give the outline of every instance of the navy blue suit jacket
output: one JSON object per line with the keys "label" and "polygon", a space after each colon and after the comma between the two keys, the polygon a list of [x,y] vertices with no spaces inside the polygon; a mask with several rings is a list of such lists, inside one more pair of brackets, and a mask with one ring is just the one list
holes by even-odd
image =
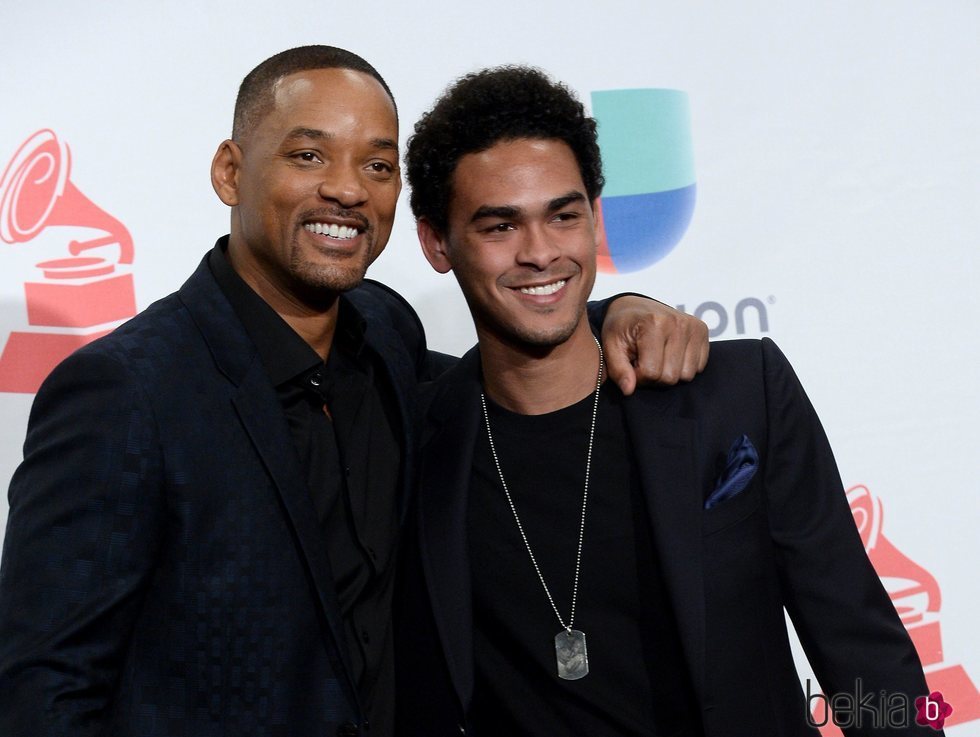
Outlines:
{"label": "navy blue suit jacket", "polygon": [[[0,575],[0,732],[3,736],[124,735],[277,735],[295,737],[353,734],[362,717],[347,661],[342,623],[325,544],[280,404],[254,347],[204,261],[182,287],[106,337],[81,349],[56,368],[39,391],[32,411],[23,460],[9,487],[10,511]],[[421,325],[408,304],[388,288],[369,282],[345,295],[367,321],[366,344],[382,358],[397,400],[406,466],[400,493],[403,507],[412,474],[417,382],[437,370],[438,358],[427,353]]]}
{"label": "navy blue suit jacket", "polygon": [[[806,722],[806,704],[791,653],[784,615],[785,606],[821,684],[830,693],[853,693],[860,677],[865,693],[883,691],[917,697],[928,693],[918,656],[861,544],[826,436],[789,363],[771,340],[713,342],[708,368],[692,382],[673,387],[641,389],[624,403],[629,442],[638,467],[654,541],[707,737],[792,737],[817,734]],[[400,719],[405,735],[458,735],[464,728],[474,686],[470,566],[467,553],[466,512],[473,451],[481,427],[479,354],[475,348],[433,385],[419,461],[420,478],[411,555],[406,557],[396,644],[404,677],[399,679]],[[757,472],[742,493],[705,510],[733,442],[745,434],[760,453]],[[905,715],[909,728],[872,732],[869,713],[863,714],[864,729],[846,729],[847,734],[938,734],[914,727],[914,709]],[[593,473],[602,473],[602,459],[593,460]],[[581,597],[578,621],[586,628]]]}

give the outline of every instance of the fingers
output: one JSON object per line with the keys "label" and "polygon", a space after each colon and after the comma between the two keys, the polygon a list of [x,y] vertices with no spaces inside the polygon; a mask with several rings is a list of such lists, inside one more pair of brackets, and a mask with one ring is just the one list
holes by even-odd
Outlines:
{"label": "fingers", "polygon": [[710,343],[708,339],[709,333],[707,326],[702,321],[700,325],[702,334],[697,341],[700,345],[700,349],[698,352],[698,359],[696,363],[696,367],[695,374],[703,372],[707,365],[709,359],[710,347]]}
{"label": "fingers", "polygon": [[653,384],[668,386],[693,379],[705,367],[708,357],[708,328],[702,321],[654,301],[633,296],[626,296],[615,300],[610,307],[603,325],[602,335],[607,364],[607,374],[620,388],[625,395],[631,394],[638,385]]}
{"label": "fingers", "polygon": [[680,372],[680,381],[692,381],[697,374],[704,370],[707,364],[709,352],[708,331],[707,327],[701,320],[691,325],[692,331],[687,343]]}
{"label": "fingers", "polygon": [[628,396],[632,394],[636,386],[636,377],[627,343],[620,337],[611,339],[611,344],[604,347],[604,351],[606,355],[606,371],[607,377],[616,383],[624,395]]}
{"label": "fingers", "polygon": [[[683,359],[683,345],[677,341],[674,328],[666,325],[671,321],[670,317],[662,316],[658,320],[638,323],[633,330],[635,341],[634,349],[637,357],[634,363],[637,384],[657,384],[670,385],[677,382],[677,375]],[[675,357],[679,349],[681,353],[680,358]]]}
{"label": "fingers", "polygon": [[638,384],[657,384],[663,386],[671,386],[683,381],[690,381],[706,367],[708,356],[708,330],[704,322],[678,312],[661,316],[655,321],[645,321],[637,324],[633,330],[635,341],[634,349],[637,357],[634,363],[635,379]]}

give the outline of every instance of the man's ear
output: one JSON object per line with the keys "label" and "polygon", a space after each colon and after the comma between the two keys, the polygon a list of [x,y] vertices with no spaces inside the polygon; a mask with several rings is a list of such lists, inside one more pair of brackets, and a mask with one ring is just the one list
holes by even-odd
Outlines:
{"label": "man's ear", "polygon": [[238,175],[242,165],[242,150],[234,141],[227,139],[219,145],[212,161],[211,170],[211,179],[213,188],[221,201],[228,206],[235,206],[239,204]]}
{"label": "man's ear", "polygon": [[422,249],[426,258],[435,271],[445,274],[452,269],[452,264],[447,252],[448,238],[436,229],[430,221],[423,217],[417,221],[417,232]]}
{"label": "man's ear", "polygon": [[607,237],[604,225],[604,219],[602,209],[601,199],[597,197],[592,203],[592,207],[594,220],[594,227],[596,247],[597,254],[602,253],[609,253],[608,248]]}

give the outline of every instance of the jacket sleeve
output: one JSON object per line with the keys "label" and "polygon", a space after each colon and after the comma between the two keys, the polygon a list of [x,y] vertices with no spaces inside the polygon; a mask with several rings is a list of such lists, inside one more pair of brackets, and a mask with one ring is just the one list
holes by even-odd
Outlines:
{"label": "jacket sleeve", "polygon": [[610,297],[600,300],[592,300],[587,303],[587,313],[590,324],[595,334],[600,335],[610,305],[617,299],[628,296],[633,296],[651,300],[659,303],[659,301],[641,294],[632,292],[626,292],[624,293],[618,293]]}
{"label": "jacket sleeve", "polygon": [[128,638],[141,604],[141,592],[151,574],[163,532],[162,473],[156,429],[145,391],[115,359],[84,348],[61,364],[41,387],[32,409],[25,446],[25,458],[13,477],[9,491],[10,508],[0,571],[0,733],[6,737],[100,734],[118,678]]}
{"label": "jacket sleeve", "polygon": [[[771,340],[763,339],[762,347],[769,432],[766,474],[771,534],[776,547],[782,597],[805,651],[825,694],[854,694],[860,679],[862,693],[904,694],[910,703],[928,692],[919,658],[911,641],[866,554],[848,504],[827,437],[803,389],[785,357]],[[872,729],[872,720],[865,714],[863,729],[845,729],[846,735],[934,735],[938,732],[916,727],[912,708],[905,729]]]}

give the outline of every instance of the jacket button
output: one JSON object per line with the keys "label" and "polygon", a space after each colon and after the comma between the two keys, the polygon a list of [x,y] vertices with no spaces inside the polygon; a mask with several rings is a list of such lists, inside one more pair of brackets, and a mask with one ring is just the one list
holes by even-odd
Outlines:
{"label": "jacket button", "polygon": [[337,732],[338,737],[358,737],[360,731],[357,725],[349,721],[339,725]]}

